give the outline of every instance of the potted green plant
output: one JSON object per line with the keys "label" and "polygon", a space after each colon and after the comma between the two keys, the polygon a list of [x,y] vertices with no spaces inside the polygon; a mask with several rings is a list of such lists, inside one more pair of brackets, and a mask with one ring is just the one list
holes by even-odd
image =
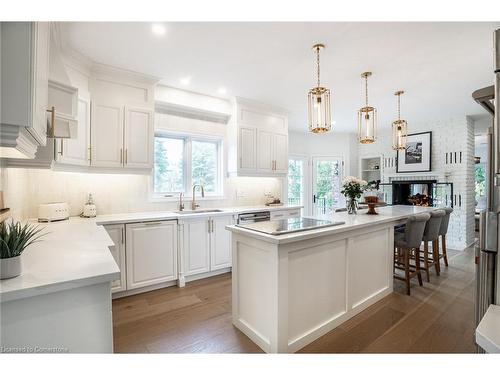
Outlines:
{"label": "potted green plant", "polygon": [[365,180],[359,179],[353,176],[348,176],[343,179],[343,183],[341,192],[346,198],[346,206],[348,214],[357,214],[358,204],[357,199],[360,198],[368,183]]}
{"label": "potted green plant", "polygon": [[20,275],[22,270],[21,265],[21,255],[28,246],[38,241],[44,234],[41,234],[42,229],[28,223],[12,222],[8,223],[4,222],[0,223],[0,279],[12,278]]}

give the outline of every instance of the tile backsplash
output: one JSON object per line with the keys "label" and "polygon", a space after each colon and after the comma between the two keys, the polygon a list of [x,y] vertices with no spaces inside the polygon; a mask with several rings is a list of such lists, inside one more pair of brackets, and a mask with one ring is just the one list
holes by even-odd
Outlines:
{"label": "tile backsplash", "polygon": [[[38,205],[42,203],[64,201],[69,203],[72,216],[80,214],[88,193],[92,193],[97,206],[98,214],[106,214],[132,212],[172,210],[176,209],[176,201],[162,202],[155,202],[151,200],[149,191],[150,179],[149,175],[136,175],[85,173],[64,172],[48,170],[7,168],[2,168],[1,183],[6,205],[11,208],[13,217],[19,219],[36,218]],[[204,200],[199,204],[203,207],[217,207],[265,204],[265,193],[281,196],[282,181],[278,178],[231,177],[225,179],[224,188],[224,199]]]}

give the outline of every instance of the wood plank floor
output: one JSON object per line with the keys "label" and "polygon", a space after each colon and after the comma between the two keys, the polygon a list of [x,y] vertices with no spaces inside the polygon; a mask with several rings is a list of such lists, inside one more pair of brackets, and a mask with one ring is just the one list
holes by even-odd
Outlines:
{"label": "wood plank floor", "polygon": [[[447,269],[443,266],[440,278],[431,273],[431,281],[420,288],[414,279],[410,297],[405,294],[404,283],[395,280],[395,292],[299,351],[309,353],[475,353],[474,338],[473,296],[474,284],[474,258],[473,247],[463,252],[450,252],[450,264]],[[113,301],[114,350],[119,353],[257,353],[263,352],[242,333],[231,325],[231,277],[227,274],[190,283],[184,288],[171,287]]]}

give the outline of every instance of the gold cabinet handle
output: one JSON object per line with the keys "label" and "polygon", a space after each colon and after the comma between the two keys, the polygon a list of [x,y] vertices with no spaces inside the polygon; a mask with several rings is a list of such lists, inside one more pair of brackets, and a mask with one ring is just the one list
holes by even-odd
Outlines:
{"label": "gold cabinet handle", "polygon": [[55,117],[55,113],[56,113],[54,105],[53,107],[52,105],[51,109],[47,109],[46,111],[51,113],[51,120],[49,126],[48,133],[49,137],[53,137],[54,135]]}

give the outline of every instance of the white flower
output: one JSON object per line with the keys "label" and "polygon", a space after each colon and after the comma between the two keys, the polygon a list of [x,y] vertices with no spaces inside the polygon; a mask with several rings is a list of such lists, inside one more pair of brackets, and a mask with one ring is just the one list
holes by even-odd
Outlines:
{"label": "white flower", "polygon": [[352,183],[357,184],[361,186],[365,186],[367,185],[367,181],[363,180],[353,176],[347,176],[342,180],[343,185],[350,184]]}

